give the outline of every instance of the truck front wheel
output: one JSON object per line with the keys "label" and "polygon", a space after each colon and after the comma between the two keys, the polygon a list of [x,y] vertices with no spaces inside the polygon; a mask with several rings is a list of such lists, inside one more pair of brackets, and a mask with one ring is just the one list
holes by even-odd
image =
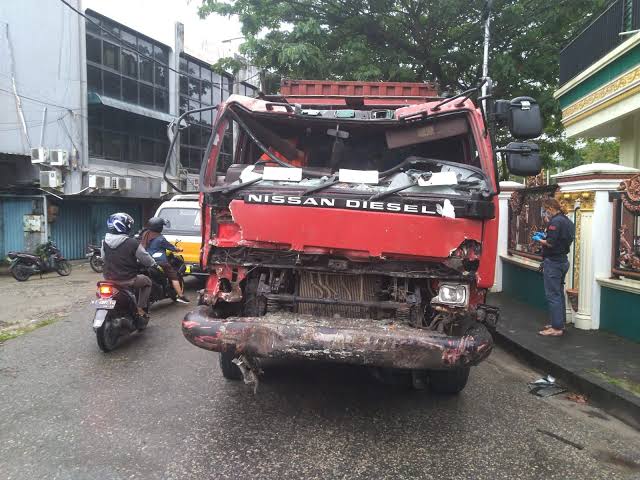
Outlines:
{"label": "truck front wheel", "polygon": [[429,373],[429,384],[432,391],[439,394],[457,394],[464,389],[467,383],[470,371],[470,367],[469,367],[450,370],[434,370]]}
{"label": "truck front wheel", "polygon": [[242,373],[237,365],[236,365],[231,361],[235,358],[233,353],[227,352],[221,352],[219,355],[219,364],[224,378],[231,380],[242,380]]}

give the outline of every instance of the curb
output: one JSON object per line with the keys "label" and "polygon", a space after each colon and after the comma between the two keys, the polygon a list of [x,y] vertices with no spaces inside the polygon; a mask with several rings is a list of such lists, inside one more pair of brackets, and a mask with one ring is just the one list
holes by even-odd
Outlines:
{"label": "curb", "polygon": [[640,399],[628,392],[586,373],[573,371],[560,365],[516,342],[498,330],[493,330],[493,334],[497,345],[512,353],[517,357],[532,366],[554,376],[569,388],[587,396],[589,403],[604,410],[613,416],[636,429],[640,430]]}

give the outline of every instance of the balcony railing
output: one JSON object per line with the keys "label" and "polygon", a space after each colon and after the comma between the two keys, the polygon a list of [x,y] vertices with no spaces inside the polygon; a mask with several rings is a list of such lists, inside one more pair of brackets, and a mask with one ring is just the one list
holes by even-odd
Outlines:
{"label": "balcony railing", "polygon": [[560,85],[564,84],[608,53],[629,37],[619,33],[632,30],[640,28],[640,0],[618,0],[611,3],[604,12],[597,17],[568,44],[560,53],[560,72],[559,77]]}
{"label": "balcony railing", "polygon": [[547,198],[553,198],[558,185],[551,186],[531,187],[516,191],[512,194],[509,205],[508,253],[512,255],[518,255],[541,261],[542,257],[541,243],[533,241],[531,237],[535,232],[544,230],[546,226],[541,215],[542,202]]}

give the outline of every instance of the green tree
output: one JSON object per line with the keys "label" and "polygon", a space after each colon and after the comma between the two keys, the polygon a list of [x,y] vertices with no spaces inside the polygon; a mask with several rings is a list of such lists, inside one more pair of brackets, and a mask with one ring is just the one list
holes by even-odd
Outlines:
{"label": "green tree", "polygon": [[[203,17],[211,13],[239,16],[246,39],[240,50],[255,65],[282,77],[316,79],[409,81],[437,81],[442,91],[456,92],[477,84],[481,74],[483,39],[483,20],[486,16],[486,0],[204,0],[199,12]],[[545,119],[545,134],[541,147],[546,165],[552,165],[557,155],[564,155],[572,150],[562,138],[561,113],[552,93],[557,87],[560,50],[594,13],[600,12],[607,0],[494,0],[489,73],[494,81],[495,98],[510,98],[523,94],[535,97],[541,105]]]}

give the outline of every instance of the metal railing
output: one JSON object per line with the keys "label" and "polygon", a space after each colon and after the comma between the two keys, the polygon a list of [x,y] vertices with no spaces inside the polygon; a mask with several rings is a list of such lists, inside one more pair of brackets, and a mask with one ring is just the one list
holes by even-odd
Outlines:
{"label": "metal railing", "polygon": [[[628,37],[620,34],[631,26],[631,30],[639,28],[640,22],[640,0],[618,0],[611,3],[605,11],[596,18],[569,43],[560,53],[560,68],[559,81],[560,85],[564,84],[615,48]],[[624,9],[629,6],[631,1],[632,15],[632,26],[624,21]]]}
{"label": "metal railing", "polygon": [[543,231],[545,227],[541,213],[542,202],[547,198],[553,198],[558,185],[533,187],[518,190],[513,193],[509,202],[508,254],[513,255],[518,255],[540,261],[542,260],[542,248],[540,242],[534,242],[531,237],[537,231]]}
{"label": "metal railing", "polygon": [[612,256],[613,260],[612,273],[614,277],[624,277],[640,279],[640,175],[624,182],[625,187],[622,192],[614,197],[613,248]]}

